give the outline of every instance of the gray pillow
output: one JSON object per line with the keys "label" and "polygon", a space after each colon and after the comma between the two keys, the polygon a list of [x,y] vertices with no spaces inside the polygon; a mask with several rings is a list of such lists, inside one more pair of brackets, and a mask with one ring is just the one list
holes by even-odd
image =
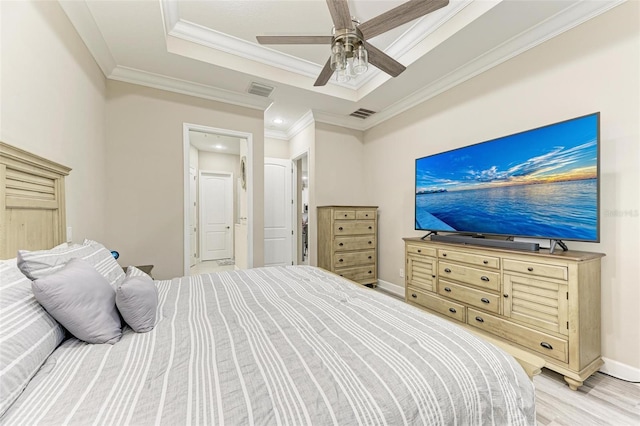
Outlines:
{"label": "gray pillow", "polygon": [[121,323],[115,303],[115,293],[106,278],[85,260],[78,258],[74,258],[58,271],[32,282],[31,286],[36,299],[46,310],[55,319],[72,334],[77,338],[89,343],[116,343],[121,337]]}
{"label": "gray pillow", "polygon": [[153,281],[147,274],[137,276],[131,276],[125,279],[116,292],[116,304],[119,311],[126,323],[135,331],[141,333],[151,331],[155,325],[158,300],[157,289]]}

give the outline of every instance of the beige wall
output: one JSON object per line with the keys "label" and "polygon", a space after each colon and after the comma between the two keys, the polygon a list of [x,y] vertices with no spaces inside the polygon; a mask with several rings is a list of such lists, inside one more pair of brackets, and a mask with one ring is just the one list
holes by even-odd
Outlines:
{"label": "beige wall", "polygon": [[289,141],[285,140],[276,139],[270,138],[265,138],[265,144],[264,153],[266,158],[272,158],[289,159]]}
{"label": "beige wall", "polygon": [[183,123],[187,123],[252,133],[254,152],[253,177],[254,205],[251,213],[254,223],[254,267],[263,264],[263,153],[263,112],[120,82],[108,81],[106,133],[109,189],[107,211],[107,230],[111,239],[119,245],[122,264],[155,264],[154,277],[161,279],[183,275],[184,185]]}
{"label": "beige wall", "polygon": [[640,161],[640,53],[639,2],[628,2],[481,75],[366,132],[365,137],[365,163],[377,171],[368,175],[368,202],[380,205],[380,278],[403,286],[398,270],[404,266],[402,237],[425,234],[413,230],[414,210],[414,162],[416,158],[601,110],[601,244],[568,242],[571,249],[607,253],[602,263],[602,347],[604,357],[640,369],[640,286],[638,282],[638,254],[640,250],[640,198],[638,165]]}
{"label": "beige wall", "polygon": [[57,2],[4,2],[0,3],[1,32],[0,139],[4,142],[73,168],[66,182],[67,223],[73,230],[73,240],[80,242],[86,237],[110,244],[115,242],[105,232],[107,187],[105,153],[105,107],[106,85],[104,76]]}

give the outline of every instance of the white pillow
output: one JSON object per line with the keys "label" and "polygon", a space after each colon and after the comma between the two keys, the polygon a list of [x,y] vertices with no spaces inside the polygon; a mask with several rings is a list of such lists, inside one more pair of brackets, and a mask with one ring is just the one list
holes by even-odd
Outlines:
{"label": "white pillow", "polygon": [[0,417],[19,396],[47,358],[62,341],[65,335],[64,329],[54,320],[36,300],[31,289],[31,281],[17,268],[16,259],[0,262],[0,407]]}
{"label": "white pillow", "polygon": [[33,280],[41,278],[60,270],[73,258],[80,258],[85,260],[95,268],[101,275],[105,277],[114,290],[124,280],[125,276],[124,272],[108,250],[102,244],[87,239],[83,245],[76,244],[68,245],[67,247],[59,246],[49,250],[32,251],[18,250],[18,266],[23,273]]}
{"label": "white pillow", "polygon": [[36,299],[58,322],[77,338],[89,343],[115,343],[121,339],[121,322],[115,303],[115,292],[106,279],[96,271],[94,267],[82,259],[76,258],[70,260],[62,269],[32,282],[31,286]]}

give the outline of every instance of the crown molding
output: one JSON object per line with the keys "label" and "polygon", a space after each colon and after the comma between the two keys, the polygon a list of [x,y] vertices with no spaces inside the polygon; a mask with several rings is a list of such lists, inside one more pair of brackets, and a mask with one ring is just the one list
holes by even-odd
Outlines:
{"label": "crown molding", "polygon": [[235,92],[229,91],[214,87],[152,73],[122,66],[117,66],[108,77],[110,79],[154,88],[163,90],[207,99],[211,100],[264,111],[271,105],[272,100],[256,96]]}
{"label": "crown molding", "polygon": [[323,112],[315,112],[317,120],[330,124],[334,124],[359,130],[367,130],[388,120],[494,67],[603,13],[628,0],[600,0],[579,2],[541,23],[529,30],[524,32],[469,62],[454,71],[363,121],[361,125],[352,122],[346,117]]}
{"label": "crown molding", "polygon": [[284,132],[279,130],[265,129],[264,134],[265,138],[276,139],[288,141],[291,138]]}
{"label": "crown molding", "polygon": [[85,1],[58,1],[61,7],[73,25],[105,76],[109,76],[117,65],[115,60]]}
{"label": "crown molding", "polygon": [[313,110],[313,117],[317,122],[349,128],[354,130],[358,130],[363,131],[367,129],[366,123],[369,119],[364,119],[353,117],[349,115],[346,116],[342,115],[334,114],[323,111]]}
{"label": "crown molding", "polygon": [[311,124],[315,122],[313,111],[309,110],[288,129],[286,133],[289,140],[296,136],[298,134],[305,129]]}

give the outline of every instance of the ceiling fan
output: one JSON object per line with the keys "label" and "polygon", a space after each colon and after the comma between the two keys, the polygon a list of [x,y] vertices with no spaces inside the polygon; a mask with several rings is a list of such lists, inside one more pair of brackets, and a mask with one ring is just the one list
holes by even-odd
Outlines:
{"label": "ceiling fan", "polygon": [[313,86],[325,86],[335,71],[338,81],[346,81],[353,76],[366,72],[369,63],[375,66],[393,77],[397,76],[404,71],[406,67],[369,43],[367,40],[448,5],[449,0],[410,0],[363,23],[351,17],[347,0],[326,0],[334,26],[332,36],[256,36],[258,43],[263,44],[331,44],[331,54]]}

